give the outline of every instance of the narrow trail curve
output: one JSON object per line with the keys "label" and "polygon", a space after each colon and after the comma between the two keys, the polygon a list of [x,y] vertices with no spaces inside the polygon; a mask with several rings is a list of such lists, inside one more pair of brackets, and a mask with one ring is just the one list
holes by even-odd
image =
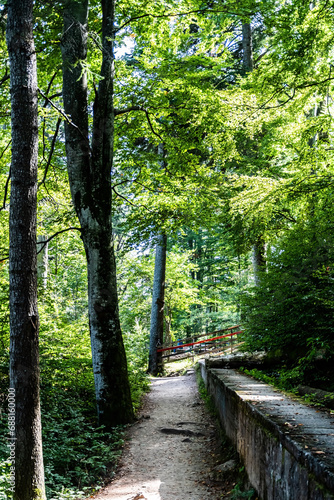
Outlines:
{"label": "narrow trail curve", "polygon": [[211,500],[221,499],[221,491],[209,478],[210,471],[217,463],[217,441],[214,423],[198,393],[195,373],[184,376],[154,379],[151,385],[151,391],[147,396],[143,410],[138,422],[131,427],[120,470],[113,481],[95,496],[95,500]]}

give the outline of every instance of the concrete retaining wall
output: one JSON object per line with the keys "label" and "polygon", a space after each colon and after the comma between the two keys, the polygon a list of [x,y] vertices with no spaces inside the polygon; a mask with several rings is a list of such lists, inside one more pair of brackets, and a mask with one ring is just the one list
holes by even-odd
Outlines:
{"label": "concrete retaining wall", "polygon": [[334,500],[334,474],[321,461],[317,460],[299,443],[294,442],[281,428],[253,405],[241,398],[238,393],[225,382],[223,376],[217,374],[225,370],[217,370],[206,367],[205,362],[200,362],[201,375],[209,393],[213,398],[223,426],[227,435],[235,446],[244,465],[250,481],[262,500]]}

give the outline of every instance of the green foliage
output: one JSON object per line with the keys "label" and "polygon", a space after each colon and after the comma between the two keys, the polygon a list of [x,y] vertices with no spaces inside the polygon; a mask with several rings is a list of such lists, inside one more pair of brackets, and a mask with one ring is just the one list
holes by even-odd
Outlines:
{"label": "green foliage", "polygon": [[63,402],[68,409],[67,414],[44,413],[43,418],[44,448],[46,483],[49,498],[59,498],[59,493],[65,490],[86,489],[97,485],[106,474],[110,477],[120,455],[123,442],[123,434],[122,429],[115,428],[114,433],[105,433],[102,427],[98,427],[84,418],[81,411],[70,409],[68,398],[64,398]]}
{"label": "green foliage", "polygon": [[231,491],[232,497],[231,495],[231,500],[235,500],[246,499],[251,500],[255,498],[256,493],[254,489],[250,489],[247,491],[243,491],[242,484],[241,486],[238,482]]}
{"label": "green foliage", "polygon": [[198,391],[208,410],[213,417],[217,418],[217,410],[214,403],[213,399],[207,391],[204,381],[201,376],[200,371],[199,365],[197,363],[196,368],[196,374],[198,389]]}
{"label": "green foliage", "polygon": [[138,320],[131,332],[125,332],[123,336],[126,352],[128,365],[130,386],[131,390],[132,401],[135,411],[139,409],[142,401],[143,392],[148,392],[149,388],[149,380],[146,372],[147,366],[147,357],[149,338],[149,333],[141,328]]}
{"label": "green foliage", "polygon": [[264,382],[267,384],[272,385],[280,389],[285,390],[292,390],[299,384],[303,382],[303,370],[298,366],[294,368],[284,368],[278,367],[272,370],[260,370],[255,368],[250,370],[246,369],[241,369],[244,373]]}
{"label": "green foliage", "polygon": [[315,228],[313,220],[301,227],[295,227],[271,249],[268,261],[267,272],[263,273],[260,284],[251,288],[243,297],[246,348],[253,350],[261,350],[272,351],[279,348],[284,352],[299,357],[307,352],[311,346],[325,343],[328,348],[331,343],[333,328],[333,312],[334,308],[332,284],[332,278],[333,248],[331,239],[327,231],[327,224],[332,224],[329,220],[320,225],[321,220]]}
{"label": "green foliage", "polygon": [[[42,424],[43,432],[43,447],[47,495],[51,499],[73,499],[78,496],[86,496],[95,490],[102,484],[106,476],[111,477],[123,445],[123,428],[117,428],[111,433],[107,433],[96,422],[95,399],[87,311],[86,265],[81,242],[77,231],[63,233],[57,240],[52,240],[49,246],[49,263],[47,287],[41,282],[39,287],[40,342]],[[146,361],[145,336],[140,329],[134,329],[132,339],[127,343],[126,339],[132,396],[135,408],[139,408],[143,392],[148,391],[148,379],[146,373]],[[2,266],[2,274],[3,284],[0,311],[3,327],[0,337],[2,346],[0,361],[0,394],[3,410],[0,423],[0,433],[3,438],[7,432],[7,426],[5,396],[8,386],[8,365],[9,343],[8,318],[8,277],[7,266]],[[9,475],[8,450],[4,444],[0,449],[0,472],[2,479],[0,489],[0,497],[6,499]],[[45,204],[43,208],[45,214],[47,209]]]}
{"label": "green foliage", "polygon": [[[114,94],[116,113],[114,145],[115,162],[111,177],[117,252],[121,322],[127,354],[133,402],[136,410],[148,385],[146,372],[154,260],[154,237],[163,229],[169,238],[166,297],[166,326],[172,339],[244,322],[245,349],[281,353],[284,366],[271,373],[251,373],[287,389],[300,382],[315,381],[318,385],[331,384],[330,366],[334,356],[333,337],[333,194],[333,108],[332,104],[333,12],[331,2],[320,0],[311,6],[301,0],[221,5],[215,1],[208,6],[197,0],[166,3],[139,1],[118,2]],[[120,429],[109,436],[95,423],[94,394],[88,329],[86,263],[79,232],[72,229],[49,243],[49,273],[46,287],[39,283],[39,297],[44,445],[49,496],[69,499],[101,477],[113,466],[122,443]],[[64,158],[63,126],[58,127],[62,79],[60,49],[62,25],[62,2],[35,2],[35,27],[40,89],[52,99],[52,104],[40,96],[40,117],[38,234],[48,236],[78,225],[71,201]],[[10,146],[10,99],[5,36],[0,41],[2,68],[0,79],[0,184],[2,188],[0,219],[0,257],[8,257],[8,218]],[[89,106],[93,105],[101,67],[101,2],[90,3],[87,61],[83,64],[89,87]],[[7,263],[0,263],[0,393],[5,395],[8,384],[9,328]],[[267,269],[255,287],[250,264],[250,248],[260,238],[267,242]],[[255,70],[246,76],[242,61],[241,24],[252,22]],[[8,473],[5,450],[2,446],[0,473],[0,495],[4,495]],[[0,11],[0,31],[4,34],[4,10]],[[6,426],[1,420],[1,434]]]}

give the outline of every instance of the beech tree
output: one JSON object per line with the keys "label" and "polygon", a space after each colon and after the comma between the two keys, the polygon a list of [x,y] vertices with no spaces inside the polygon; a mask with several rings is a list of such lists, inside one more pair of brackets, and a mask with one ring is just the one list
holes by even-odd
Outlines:
{"label": "beech tree", "polygon": [[38,344],[39,322],[37,306],[36,211],[37,185],[38,139],[37,77],[36,58],[33,35],[33,0],[22,0],[18,2],[12,1],[8,3],[7,43],[10,62],[11,106],[12,146],[11,179],[10,220],[10,384],[15,393],[15,434],[11,442],[15,444],[15,459],[13,463],[15,474],[14,498],[20,500],[45,499],[41,428],[40,403],[39,349]]}
{"label": "beech tree", "polygon": [[[66,3],[64,13],[64,30],[62,40],[63,74],[63,97],[65,113],[71,118],[65,125],[67,164],[72,198],[81,227],[81,235],[86,253],[88,269],[88,292],[90,329],[97,407],[99,422],[109,427],[126,423],[132,420],[133,414],[125,353],[119,319],[115,261],[112,232],[112,202],[111,177],[113,162],[114,109],[113,98],[115,20],[115,6],[113,0],[102,0],[102,55],[101,76],[94,103],[93,129],[90,133],[88,122],[88,92],[85,65],[87,55],[88,17],[89,1],[80,2],[71,0]],[[88,138],[92,135],[91,144]]]}

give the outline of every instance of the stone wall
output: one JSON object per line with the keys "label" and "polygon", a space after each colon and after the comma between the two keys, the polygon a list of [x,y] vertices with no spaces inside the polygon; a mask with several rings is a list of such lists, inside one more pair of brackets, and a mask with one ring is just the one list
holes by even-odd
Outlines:
{"label": "stone wall", "polygon": [[223,427],[228,437],[235,446],[244,465],[250,482],[262,500],[325,500],[334,499],[334,474],[320,461],[316,459],[299,443],[293,441],[274,421],[269,418],[248,401],[243,399],[224,379],[224,370],[211,369],[202,362],[200,364],[201,374],[209,393],[213,398]]}

